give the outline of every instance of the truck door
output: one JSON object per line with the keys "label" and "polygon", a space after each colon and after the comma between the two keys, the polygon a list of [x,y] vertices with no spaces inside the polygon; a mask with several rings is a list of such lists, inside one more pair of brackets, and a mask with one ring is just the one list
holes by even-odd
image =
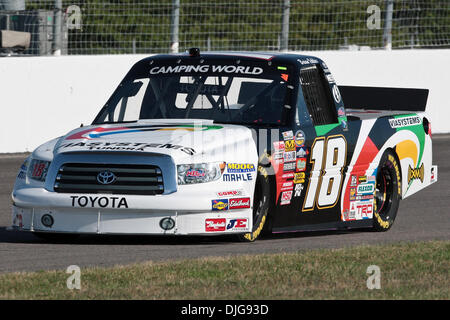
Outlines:
{"label": "truck door", "polygon": [[291,202],[288,206],[278,206],[278,212],[274,221],[274,231],[280,231],[314,229],[314,225],[321,224],[323,228],[332,227],[341,221],[341,211],[340,200],[346,169],[351,151],[355,143],[354,134],[349,128],[342,101],[337,86],[327,68],[318,63],[302,65],[299,76],[301,89],[299,92],[295,130],[296,141],[303,136],[304,142],[303,146],[297,147],[297,160],[296,173],[294,179],[294,192]]}

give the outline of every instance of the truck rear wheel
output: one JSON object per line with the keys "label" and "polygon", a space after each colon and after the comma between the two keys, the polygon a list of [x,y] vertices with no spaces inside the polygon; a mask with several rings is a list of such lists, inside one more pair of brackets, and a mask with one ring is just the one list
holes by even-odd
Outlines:
{"label": "truck rear wheel", "polygon": [[374,206],[373,227],[375,231],[386,231],[390,229],[393,224],[396,217],[399,205],[401,193],[401,185],[400,168],[399,163],[394,154],[390,149],[383,154],[377,171],[374,202]]}

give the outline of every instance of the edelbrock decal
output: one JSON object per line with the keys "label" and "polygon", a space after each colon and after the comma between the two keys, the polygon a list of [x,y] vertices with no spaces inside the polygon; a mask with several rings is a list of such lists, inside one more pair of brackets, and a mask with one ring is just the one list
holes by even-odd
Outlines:
{"label": "edelbrock decal", "polygon": [[248,197],[246,198],[235,198],[229,199],[229,208],[230,210],[235,209],[239,209],[250,208],[250,198]]}

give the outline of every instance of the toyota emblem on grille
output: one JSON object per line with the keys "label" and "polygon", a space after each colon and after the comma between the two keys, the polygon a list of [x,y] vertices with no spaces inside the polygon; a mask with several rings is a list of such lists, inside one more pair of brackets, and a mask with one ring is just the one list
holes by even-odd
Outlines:
{"label": "toyota emblem on grille", "polygon": [[107,170],[100,172],[97,176],[97,181],[101,184],[105,185],[113,183],[116,179],[117,178],[115,174],[112,172]]}

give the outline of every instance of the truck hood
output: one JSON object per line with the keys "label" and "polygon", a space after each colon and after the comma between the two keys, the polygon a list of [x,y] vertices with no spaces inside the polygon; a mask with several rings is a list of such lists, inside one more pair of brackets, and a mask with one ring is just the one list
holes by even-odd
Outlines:
{"label": "truck hood", "polygon": [[[216,124],[208,120],[144,120],[139,122],[116,124],[106,124],[83,127],[73,130],[64,136],[56,140],[53,149],[53,156],[61,153],[80,152],[111,152],[154,153],[166,154],[172,156],[177,163],[204,161],[200,158],[206,157],[208,161],[222,161],[226,158],[234,157],[241,158],[243,154],[232,154],[246,150],[254,154],[256,146],[253,140],[251,130],[245,126],[235,125]],[[46,149],[50,149],[47,144]]]}

